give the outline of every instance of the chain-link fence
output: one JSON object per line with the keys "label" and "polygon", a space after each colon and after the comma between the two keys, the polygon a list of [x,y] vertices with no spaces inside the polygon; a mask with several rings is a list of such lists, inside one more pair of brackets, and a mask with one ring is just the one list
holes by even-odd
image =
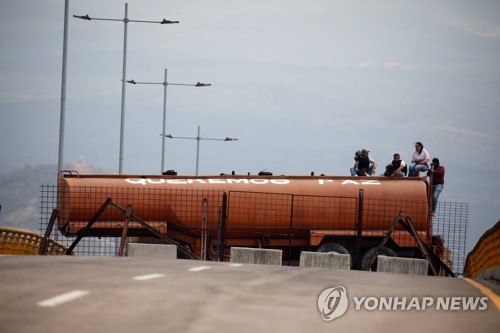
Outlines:
{"label": "chain-link fence", "polygon": [[[75,235],[87,225],[107,199],[111,198],[114,204],[123,209],[119,210],[108,207],[96,220],[89,234],[80,241],[75,250],[80,255],[94,255],[117,256],[125,217],[123,210],[130,205],[131,213],[156,229],[190,248],[193,252],[207,259],[221,259],[231,246],[268,247],[283,249],[284,262],[288,262],[302,250],[311,250],[330,240],[345,246],[352,252],[363,251],[378,245],[400,212],[411,219],[423,241],[430,245],[434,239],[441,242],[440,255],[455,272],[461,273],[464,266],[467,242],[468,204],[440,202],[431,228],[427,202],[406,199],[396,200],[364,198],[361,191],[359,197],[323,196],[231,191],[227,193],[227,203],[223,202],[224,192],[213,190],[142,189],[104,187],[73,187],[71,196],[61,196],[57,203],[57,186],[41,186],[41,233],[45,232],[53,209],[60,208],[59,223],[67,233]],[[410,256],[419,255],[415,240],[405,229],[398,227],[392,234],[388,246],[399,249],[403,255]],[[137,222],[130,222],[128,236],[151,237]],[[53,229],[52,238],[68,246],[74,241],[75,236],[63,236],[59,230]],[[219,244],[224,244],[226,251],[220,251]],[[138,241],[151,241],[143,238]]]}
{"label": "chain-link fence", "polygon": [[[113,237],[85,237],[80,241],[74,251],[79,255],[86,256],[117,256],[120,239]],[[41,213],[40,220],[40,233],[44,235],[50,220],[52,211],[57,208],[57,185],[43,185],[41,188],[41,192],[40,209]],[[69,237],[65,236],[56,228],[54,228],[51,233],[51,238],[59,242],[68,247],[72,244],[76,237]]]}
{"label": "chain-link fence", "polygon": [[433,219],[433,236],[441,238],[444,244],[443,254],[442,252],[443,261],[456,273],[463,273],[467,254],[467,243],[469,219],[469,203],[445,202],[439,202],[437,206],[436,215]]}

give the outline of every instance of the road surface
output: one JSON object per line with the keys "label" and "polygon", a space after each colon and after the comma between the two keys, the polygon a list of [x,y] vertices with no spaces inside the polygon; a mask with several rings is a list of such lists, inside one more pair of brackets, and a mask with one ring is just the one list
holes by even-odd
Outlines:
{"label": "road surface", "polygon": [[[498,332],[500,325],[500,312],[490,297],[470,283],[463,279],[327,269],[235,264],[186,260],[164,260],[151,258],[125,257],[15,256],[0,256],[0,332],[52,332],[135,332],[352,332]],[[347,300],[345,312],[341,311],[338,294],[323,290],[342,286]],[[324,320],[331,318],[332,312],[339,316],[331,320]],[[319,295],[324,296],[318,306]]]}

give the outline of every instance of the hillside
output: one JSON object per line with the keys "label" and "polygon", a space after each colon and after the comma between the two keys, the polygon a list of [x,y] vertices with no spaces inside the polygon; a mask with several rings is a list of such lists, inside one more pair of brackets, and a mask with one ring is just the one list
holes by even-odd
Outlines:
{"label": "hillside", "polygon": [[[40,220],[40,193],[42,185],[56,185],[57,179],[57,165],[26,165],[22,168],[6,171],[0,171],[0,226],[22,229],[39,232]],[[78,163],[70,166],[70,169],[75,169],[83,173],[103,173],[103,170],[96,169],[86,164]]]}
{"label": "hillside", "polygon": [[23,229],[39,232],[40,214],[39,206],[40,198],[40,189],[41,185],[55,185],[57,177],[57,166],[53,165],[39,165],[35,166],[27,165],[20,169],[0,172],[0,203],[1,207],[0,216],[0,226]]}

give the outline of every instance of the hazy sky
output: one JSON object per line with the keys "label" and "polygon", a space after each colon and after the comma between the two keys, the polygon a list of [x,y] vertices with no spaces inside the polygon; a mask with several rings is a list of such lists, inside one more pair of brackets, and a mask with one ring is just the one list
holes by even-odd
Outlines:
{"label": "hazy sky", "polygon": [[[236,0],[187,1],[129,0],[128,17],[134,20],[178,20],[181,24],[169,25],[128,23],[127,79],[146,82],[163,82],[166,67],[170,83],[212,82],[209,88],[168,86],[167,134],[196,137],[197,125],[201,126],[201,137],[217,138],[236,137],[236,142],[201,141],[200,152],[200,174],[259,172],[265,169],[275,174],[306,175],[312,172],[348,176],[355,150],[366,147],[381,165],[387,164],[396,151],[409,161],[416,141],[422,141],[432,157],[438,157],[447,169],[443,201],[471,203],[470,238],[474,241],[500,218],[500,156],[496,150],[500,145],[500,1],[434,1]],[[64,0],[0,0],[0,169],[10,169],[39,164],[57,164],[61,91]],[[75,20],[72,15],[88,15],[95,18],[124,19],[125,1],[70,0],[64,162],[82,161],[111,173],[118,173],[123,36],[123,22]],[[123,173],[138,174],[156,174],[160,173],[163,85],[127,85]],[[196,140],[168,139],[166,150],[166,169],[176,169],[180,174],[195,174]]]}

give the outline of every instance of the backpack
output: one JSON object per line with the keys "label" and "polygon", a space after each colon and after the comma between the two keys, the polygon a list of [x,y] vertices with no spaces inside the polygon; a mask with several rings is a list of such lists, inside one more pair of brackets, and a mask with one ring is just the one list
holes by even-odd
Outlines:
{"label": "backpack", "polygon": [[361,150],[359,150],[355,152],[354,159],[356,161],[358,161],[361,156]]}

